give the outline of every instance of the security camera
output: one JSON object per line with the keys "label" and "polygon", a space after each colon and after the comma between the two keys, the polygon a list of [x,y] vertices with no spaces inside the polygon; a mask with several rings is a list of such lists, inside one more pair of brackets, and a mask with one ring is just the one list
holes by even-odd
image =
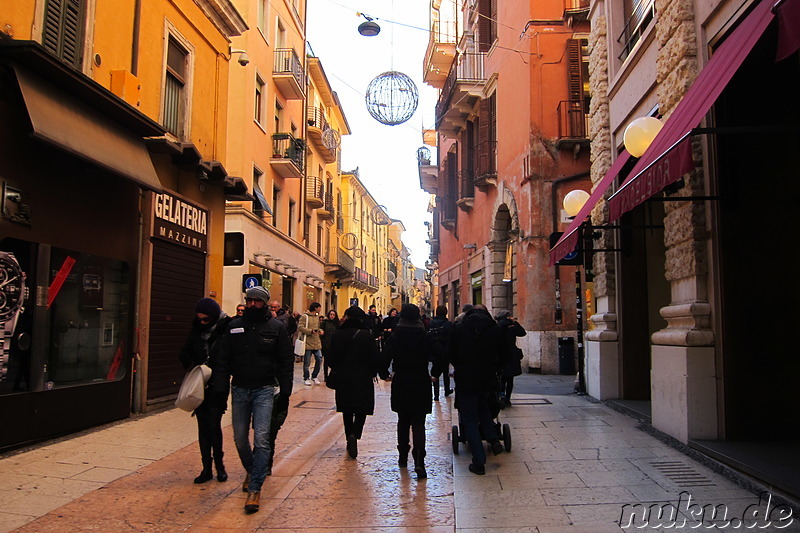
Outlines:
{"label": "security camera", "polygon": [[245,66],[249,64],[249,58],[244,50],[231,50],[230,53],[233,54],[240,54],[239,57],[238,62],[241,66]]}

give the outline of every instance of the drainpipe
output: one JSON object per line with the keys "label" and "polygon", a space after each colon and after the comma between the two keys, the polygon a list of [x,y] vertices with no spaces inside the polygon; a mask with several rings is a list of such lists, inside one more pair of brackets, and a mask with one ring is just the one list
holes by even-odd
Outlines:
{"label": "drainpipe", "polygon": [[141,0],[135,0],[134,7],[133,29],[132,36],[131,74],[137,77],[138,73],[139,46],[140,34],[141,12]]}

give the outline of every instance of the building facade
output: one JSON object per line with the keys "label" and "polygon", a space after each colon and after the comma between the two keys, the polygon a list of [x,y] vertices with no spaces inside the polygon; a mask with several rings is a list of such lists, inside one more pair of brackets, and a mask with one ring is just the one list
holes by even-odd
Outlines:
{"label": "building facade", "polygon": [[559,339],[576,334],[575,316],[570,289],[574,284],[574,266],[562,266],[555,275],[547,263],[551,237],[565,217],[560,206],[563,198],[570,190],[590,188],[587,115],[590,98],[588,87],[588,3],[555,1],[541,2],[431,1],[431,32],[424,65],[425,82],[441,90],[436,108],[437,162],[419,154],[421,188],[436,195],[430,238],[431,260],[438,279],[438,302],[448,307],[452,319],[464,304],[485,304],[493,314],[507,308],[529,332],[521,341],[528,368],[550,373],[559,371]]}
{"label": "building facade", "polygon": [[[793,86],[800,76],[797,51],[800,42],[782,29],[800,27],[797,2],[646,0],[625,5],[596,0],[591,6],[592,168],[594,191],[586,209],[566,230],[565,236],[583,225],[589,208],[593,227],[601,226],[593,262],[597,306],[587,338],[587,390],[592,396],[638,407],[656,429],[762,480],[777,490],[800,495],[800,473],[791,461],[800,433],[785,417],[799,406],[792,384],[800,364],[781,333],[798,318],[795,306],[780,305],[798,295],[793,283],[774,280],[773,272],[789,272],[793,262],[788,254],[771,254],[787,245],[779,229],[790,222],[789,200],[797,197],[799,113],[774,96],[776,88]],[[639,117],[660,117],[664,125],[647,150],[636,154],[625,140],[626,128]],[[554,261],[575,246],[569,239],[553,248]]]}

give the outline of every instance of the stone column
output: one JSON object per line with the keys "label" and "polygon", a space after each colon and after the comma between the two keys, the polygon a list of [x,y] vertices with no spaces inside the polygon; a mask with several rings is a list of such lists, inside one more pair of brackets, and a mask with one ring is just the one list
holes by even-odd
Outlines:
{"label": "stone column", "polygon": [[[671,283],[671,304],[659,311],[668,323],[666,328],[653,334],[651,381],[652,425],[684,442],[692,438],[715,438],[717,434],[717,413],[714,338],[710,320],[711,310],[707,294],[708,279],[706,214],[704,202],[678,201],[665,203],[666,278]],[[656,0],[658,57],[657,66],[658,95],[662,114],[667,118],[683,97],[697,76],[697,39],[692,0]],[[704,176],[700,168],[684,177],[684,185],[676,196],[705,195]],[[697,142],[694,147],[696,160],[700,155],[700,148]]]}
{"label": "stone column", "polygon": [[[594,325],[594,329],[586,333],[586,346],[584,366],[588,394],[599,399],[617,398],[620,394],[619,371],[619,351],[616,325],[615,272],[614,254],[609,252],[598,252],[594,254],[594,289],[597,300],[596,314],[588,318]],[[589,134],[591,151],[591,177],[594,184],[601,180],[612,164],[611,156],[614,151],[611,138],[608,89],[609,85],[609,57],[607,35],[607,21],[605,15],[601,14],[592,21],[592,28],[589,40],[591,49],[589,68],[590,83],[593,88],[593,96],[591,101]],[[608,207],[606,201],[600,201],[592,212],[592,223],[598,225],[608,221]],[[598,249],[614,248],[613,232],[602,231],[600,240],[595,242]]]}

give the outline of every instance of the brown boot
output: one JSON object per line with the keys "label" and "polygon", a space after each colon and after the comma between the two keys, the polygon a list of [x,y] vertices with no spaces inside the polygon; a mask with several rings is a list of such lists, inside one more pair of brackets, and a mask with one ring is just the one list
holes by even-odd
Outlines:
{"label": "brown boot", "polygon": [[259,509],[260,492],[252,492],[248,494],[246,502],[244,506],[244,510],[249,513],[256,513]]}

